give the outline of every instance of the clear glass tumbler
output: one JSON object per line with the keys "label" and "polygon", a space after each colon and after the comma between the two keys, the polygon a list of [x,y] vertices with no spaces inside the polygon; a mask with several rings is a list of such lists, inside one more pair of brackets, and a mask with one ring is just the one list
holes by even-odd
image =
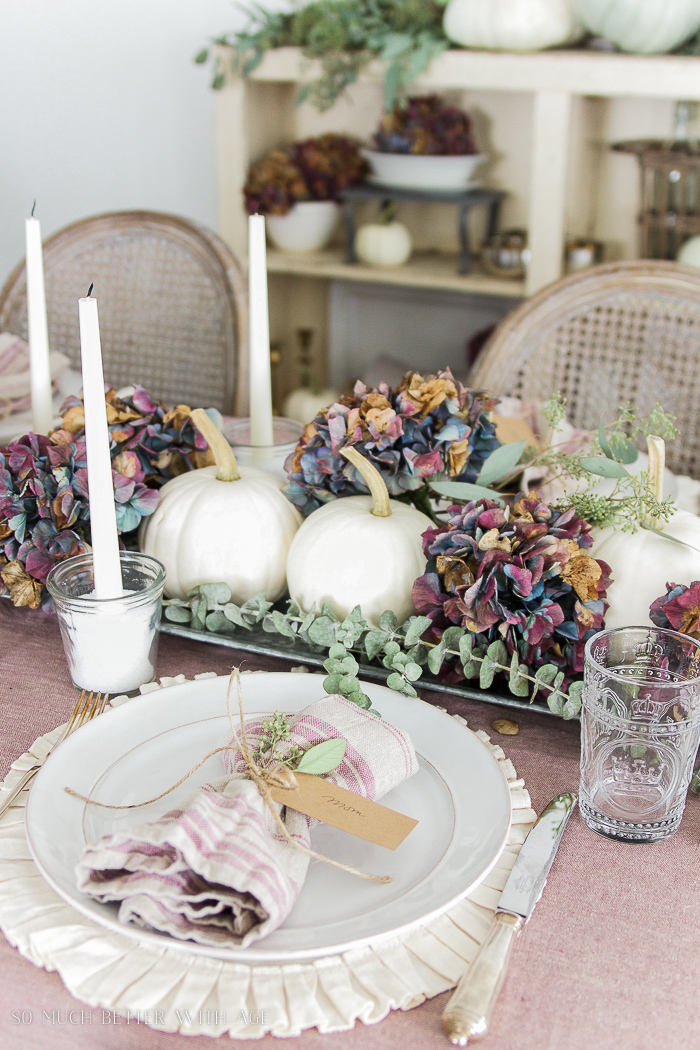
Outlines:
{"label": "clear glass tumbler", "polygon": [[93,596],[94,586],[92,554],[81,555],[65,560],[53,568],[47,577],[47,587],[54,601],[71,678],[78,688],[115,694],[134,692],[142,685],[153,680],[155,673],[163,590],[166,575],[164,566],[153,557],[140,553],[120,551],[124,595],[111,599],[97,599]]}
{"label": "clear glass tumbler", "polygon": [[680,824],[700,738],[700,643],[683,634],[656,628],[632,627],[606,631],[592,637],[586,644],[581,735],[581,776],[579,807],[590,829],[612,838],[633,842],[653,842],[670,837]]}
{"label": "clear glass tumbler", "polygon": [[285,483],[288,479],[284,466],[287,457],[293,452],[304,431],[304,425],[295,420],[284,417],[273,417],[273,432],[274,444],[269,446],[253,446],[250,442],[250,420],[246,418],[233,420],[224,426],[223,433],[233,448],[238,463],[243,466],[253,466],[274,476]]}

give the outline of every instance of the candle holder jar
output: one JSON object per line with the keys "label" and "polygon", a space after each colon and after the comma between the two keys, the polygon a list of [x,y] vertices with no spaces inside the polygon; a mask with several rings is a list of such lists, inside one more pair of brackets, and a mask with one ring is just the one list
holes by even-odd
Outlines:
{"label": "candle holder jar", "polygon": [[273,432],[274,444],[267,446],[255,446],[251,444],[250,433],[250,420],[246,418],[234,420],[224,426],[223,433],[233,448],[238,464],[244,466],[252,466],[270,474],[286,483],[287,477],[284,465],[287,458],[294,450],[304,431],[304,425],[293,419],[282,417],[273,417]]}
{"label": "candle holder jar", "polygon": [[105,599],[94,598],[93,554],[75,556],[56,565],[47,576],[47,587],[55,605],[65,653],[73,682],[78,688],[115,694],[136,692],[141,685],[154,680],[165,571],[163,565],[153,557],[139,553],[119,551],[124,591],[122,596]]}

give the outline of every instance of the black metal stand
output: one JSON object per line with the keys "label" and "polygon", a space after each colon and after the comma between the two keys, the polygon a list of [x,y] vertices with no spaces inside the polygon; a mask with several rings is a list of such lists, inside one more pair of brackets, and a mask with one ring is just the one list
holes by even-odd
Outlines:
{"label": "black metal stand", "polygon": [[487,237],[491,237],[497,232],[500,204],[505,194],[502,190],[468,189],[458,191],[414,190],[375,184],[364,184],[343,191],[340,195],[343,208],[346,236],[346,263],[356,264],[358,260],[355,249],[355,209],[358,202],[375,199],[386,203],[408,201],[459,205],[458,226],[460,249],[459,274],[470,273],[471,263],[468,234],[468,215],[472,208],[481,205],[487,205],[489,210]]}

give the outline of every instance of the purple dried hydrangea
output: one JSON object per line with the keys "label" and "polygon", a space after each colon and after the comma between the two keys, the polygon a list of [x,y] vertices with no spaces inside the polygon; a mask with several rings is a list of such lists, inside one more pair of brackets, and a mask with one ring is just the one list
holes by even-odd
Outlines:
{"label": "purple dried hydrangea", "polygon": [[357,382],[353,394],[321,411],[307,427],[298,445],[284,464],[290,480],[284,494],[306,515],[334,498],[367,493],[368,489],[357,471],[339,452],[346,445],[354,445],[380,472],[392,497],[406,496],[425,489],[426,479],[447,479],[474,482],[485,460],[500,444],[495,433],[495,425],[488,415],[497,403],[486,394],[466,389],[447,369],[435,375],[424,376],[409,372],[396,390],[383,384],[374,389]]}
{"label": "purple dried hydrangea", "polygon": [[[418,612],[433,619],[432,636],[437,638],[452,624],[472,631],[476,642],[485,649],[491,642],[503,639],[510,655],[517,649],[521,661],[533,669],[552,662],[569,676],[583,671],[585,641],[603,626],[610,567],[585,553],[592,546],[591,527],[570,508],[560,513],[532,496],[519,499],[510,511],[487,499],[449,508],[448,525],[426,530],[423,547],[428,559],[427,572],[414,583],[413,600]],[[454,676],[459,668],[450,668]]]}
{"label": "purple dried hydrangea", "polygon": [[700,639],[700,581],[693,581],[689,586],[672,583],[666,583],[667,592],[655,600],[650,607],[650,619],[657,627],[675,630],[696,639]]}
{"label": "purple dried hydrangea", "polygon": [[[87,467],[82,399],[71,397],[63,404],[63,425],[49,436],[28,434],[0,450],[0,594],[9,594],[15,605],[28,605],[33,608],[49,604],[44,587],[49,571],[57,562],[89,550],[90,534]],[[169,412],[142,388],[136,387],[130,395],[118,399],[113,389],[107,390],[106,397],[111,446],[117,525],[121,535],[133,533],[143,517],[152,514],[159,502],[158,488],[171,477],[199,465],[198,457],[208,449],[205,441],[189,420],[188,406],[180,406]]]}
{"label": "purple dried hydrangea", "polygon": [[381,152],[426,155],[475,155],[478,151],[474,141],[471,121],[468,115],[457,107],[445,104],[438,95],[410,97],[405,106],[396,108],[391,113],[383,115],[379,128],[374,136],[374,147]]}

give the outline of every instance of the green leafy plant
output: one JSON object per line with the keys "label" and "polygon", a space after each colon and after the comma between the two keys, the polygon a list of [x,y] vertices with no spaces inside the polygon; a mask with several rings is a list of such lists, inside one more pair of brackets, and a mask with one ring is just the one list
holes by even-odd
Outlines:
{"label": "green leafy plant", "polygon": [[[633,473],[626,469],[639,458],[636,443],[648,435],[655,434],[667,440],[676,438],[678,432],[673,417],[658,404],[647,416],[640,415],[627,403],[620,407],[618,417],[608,424],[599,423],[586,445],[575,452],[567,452],[558,444],[539,450],[524,440],[500,446],[484,461],[474,484],[427,479],[434,494],[463,502],[486,498],[505,504],[504,495],[515,486],[524,469],[536,466],[545,472],[548,483],[564,478],[577,483],[577,487],[556,500],[556,510],[561,511],[571,508],[591,525],[610,526],[634,533],[642,520],[655,518],[660,524],[668,521],[675,508],[671,497],[660,502],[647,488],[647,472]],[[564,418],[566,399],[557,394],[543,407],[545,417],[554,429]],[[615,479],[612,493],[602,495],[595,487],[599,478]]]}
{"label": "green leafy plant", "polygon": [[287,714],[275,711],[271,718],[263,721],[263,732],[258,745],[252,753],[258,768],[265,769],[274,764],[286,766],[296,771],[316,775],[322,775],[335,769],[343,760],[347,747],[347,741],[343,738],[331,738],[305,749],[294,744],[286,751],[276,751],[277,745],[290,740],[291,728]]}
{"label": "green leafy plant", "polygon": [[318,651],[329,650],[323,666],[328,673],[323,686],[330,693],[337,693],[375,714],[358,678],[362,659],[380,663],[388,671],[387,686],[407,696],[417,696],[415,684],[427,671],[438,676],[447,660],[460,666],[460,674],[469,679],[478,679],[481,689],[490,689],[497,674],[503,676],[511,693],[532,703],[541,694],[550,710],[566,719],[577,717],[581,707],[582,681],[565,682],[565,674],[554,664],[544,664],[534,672],[518,659],[518,653],[509,656],[504,642],[482,643],[478,636],[458,626],[447,627],[439,641],[423,640],[433,623],[428,616],[413,616],[401,625],[393,612],[384,611],[376,627],[366,623],[358,606],[341,621],[326,604],[320,611],[303,612],[295,602],[288,601],[285,608],[273,608],[263,592],[239,606],[231,601],[231,592],[226,584],[216,583],[193,588],[186,599],[171,599],[164,602],[166,619],[202,631],[230,634],[240,630],[249,631],[258,623],[265,631],[278,634],[292,641],[298,640]]}
{"label": "green leafy plant", "polygon": [[[359,73],[371,60],[377,58],[384,63],[384,107],[389,113],[396,103],[405,99],[412,83],[427,67],[432,59],[450,46],[442,28],[443,7],[437,0],[315,0],[288,13],[270,11],[259,5],[245,10],[249,20],[243,31],[222,34],[214,43],[232,49],[230,64],[234,75],[246,77],[254,71],[268,50],[286,46],[300,47],[306,58],[321,60],[321,76],[316,80],[303,84],[298,95],[299,104],[307,99],[322,111],[330,109],[348,86],[356,81]],[[213,58],[212,87],[217,90],[225,85],[227,62],[220,48],[205,47],[195,57],[195,62],[204,63]]]}

